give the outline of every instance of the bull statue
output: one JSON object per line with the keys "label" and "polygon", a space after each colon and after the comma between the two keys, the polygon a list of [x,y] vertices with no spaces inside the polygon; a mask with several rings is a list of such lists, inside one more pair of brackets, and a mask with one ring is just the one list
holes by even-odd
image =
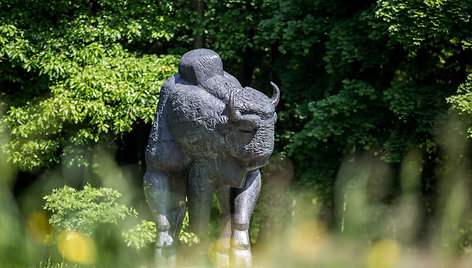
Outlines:
{"label": "bull statue", "polygon": [[176,265],[176,248],[178,244],[178,237],[188,204],[190,230],[198,235],[203,235],[209,222],[213,193],[216,193],[222,216],[220,223],[220,236],[216,244],[216,266],[221,267],[248,267],[252,265],[252,258],[248,231],[250,219],[261,189],[261,177],[259,168],[267,164],[273,151],[274,141],[274,126],[277,119],[275,108],[279,101],[280,91],[275,84],[271,82],[274,92],[271,98],[250,87],[242,87],[236,78],[224,71],[221,59],[216,52],[206,49],[195,49],[184,54],[178,63],[178,72],[166,80],[161,89],[156,113],[145,154],[147,168],[144,178],[144,186],[145,194],[156,224],[157,234],[155,253],[156,263],[160,266],[171,267]]}

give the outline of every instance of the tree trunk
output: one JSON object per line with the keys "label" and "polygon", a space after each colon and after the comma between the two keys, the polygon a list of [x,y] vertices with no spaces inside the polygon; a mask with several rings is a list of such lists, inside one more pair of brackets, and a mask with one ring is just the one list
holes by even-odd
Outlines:
{"label": "tree trunk", "polygon": [[203,46],[202,23],[204,18],[204,4],[202,0],[196,0],[195,3],[195,9],[199,16],[197,18],[195,27],[196,29],[194,36],[194,49],[200,48],[204,47]]}

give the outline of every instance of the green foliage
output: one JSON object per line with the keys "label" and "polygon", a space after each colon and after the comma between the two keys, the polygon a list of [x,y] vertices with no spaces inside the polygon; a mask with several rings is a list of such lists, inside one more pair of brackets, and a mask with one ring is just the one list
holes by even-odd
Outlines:
{"label": "green foliage", "polygon": [[[167,77],[176,72],[177,57],[170,55],[163,56],[136,54],[126,48],[159,38],[170,38],[176,22],[163,19],[172,12],[172,5],[168,3],[157,5],[146,2],[128,2],[102,1],[98,10],[79,2],[75,3],[60,1],[46,5],[36,2],[29,6],[15,5],[13,1],[5,1],[1,3],[0,24],[0,60],[3,64],[0,68],[2,92],[7,111],[0,123],[10,130],[12,141],[3,148],[9,155],[10,160],[24,170],[51,166],[59,162],[63,157],[68,156],[79,165],[88,164],[82,148],[93,147],[99,140],[108,140],[126,132],[130,132],[135,124],[140,121],[147,123],[152,121],[160,87]],[[37,18],[41,11],[47,12],[49,16]]]}
{"label": "green foliage", "polygon": [[[58,189],[54,189],[52,193],[44,197],[45,201],[44,209],[52,213],[49,222],[57,232],[64,230],[71,230],[92,235],[99,226],[105,224],[112,224],[122,228],[125,219],[130,216],[137,216],[137,212],[133,209],[119,203],[118,200],[121,195],[119,192],[110,188],[94,188],[89,185],[85,185],[83,190],[79,190],[66,186]],[[141,223],[132,228],[122,232],[122,237],[124,241],[128,246],[140,249],[147,247],[154,243],[156,238],[156,230],[155,223],[151,221],[143,220]],[[184,220],[182,228],[179,237],[180,243],[190,246],[198,244],[200,240],[194,233],[188,231],[189,223],[187,214]]]}
{"label": "green foliage", "polygon": [[186,215],[183,222],[181,231],[180,231],[179,235],[179,239],[180,243],[190,246],[196,245],[196,244],[200,243],[200,240],[198,236],[192,232],[189,231],[189,219],[188,212],[186,212]]}
{"label": "green foliage", "polygon": [[[152,245],[156,240],[156,229],[155,222],[151,221],[143,220],[140,224],[133,228],[123,232],[122,235],[125,242],[128,246],[138,249],[144,248]],[[199,243],[200,239],[193,233],[188,231],[189,226],[188,213],[183,222],[182,228],[179,235],[179,239],[180,243],[188,246],[192,246]]]}
{"label": "green foliage", "polygon": [[[357,144],[361,145],[368,150],[373,144],[372,137],[375,133],[376,117],[370,117],[371,120],[363,120],[371,115],[375,115],[375,111],[368,109],[367,103],[376,101],[378,97],[373,87],[367,83],[355,80],[343,80],[344,88],[336,94],[315,102],[311,102],[308,108],[313,114],[313,119],[305,125],[304,130],[294,135],[292,147],[292,151],[308,150],[307,155],[311,151],[327,145],[318,145],[320,142],[326,144],[332,140],[344,135],[349,138],[341,141],[347,143],[342,147],[351,148]],[[305,146],[308,142],[302,139],[309,139],[309,148]],[[349,118],[349,121],[344,121],[343,118]],[[350,132],[346,136],[345,132]],[[303,146],[303,148],[298,147]]]}
{"label": "green foliage", "polygon": [[311,50],[314,44],[321,43],[323,39],[320,33],[327,30],[326,22],[328,18],[323,16],[315,16],[327,8],[331,9],[336,7],[337,3],[327,4],[322,1],[279,1],[267,0],[262,2],[264,8],[269,14],[269,16],[265,16],[258,26],[262,28],[259,32],[258,39],[260,42],[267,41],[281,41],[278,49],[282,54],[291,53],[298,55],[307,56],[312,55]]}
{"label": "green foliage", "polygon": [[[449,107],[445,98],[455,105],[453,109],[465,107],[467,95],[462,88],[455,97],[451,97],[470,71],[470,62],[472,55],[470,48],[471,26],[469,22],[472,6],[471,1],[362,1],[357,3],[294,0],[290,1],[264,1],[265,13],[258,26],[262,29],[256,38],[262,45],[275,46],[277,52],[270,52],[273,59],[273,71],[281,81],[283,107],[279,112],[277,140],[279,150],[286,150],[289,156],[296,160],[297,179],[304,186],[311,187],[329,199],[332,194],[333,180],[342,159],[357,152],[368,151],[387,162],[400,163],[411,148],[417,148],[427,155],[427,174],[433,174],[435,165],[439,164],[438,151],[437,128],[443,114],[447,113]],[[434,178],[425,178],[432,182]]]}
{"label": "green foliage", "polygon": [[467,127],[467,133],[469,138],[472,137],[472,122],[471,118],[472,110],[472,74],[469,74],[465,82],[459,86],[457,90],[457,94],[449,97],[448,96],[447,100],[451,105],[451,109],[459,114],[461,118]]}
{"label": "green foliage", "polygon": [[85,185],[83,190],[79,190],[66,186],[64,188],[54,189],[52,193],[44,197],[45,201],[44,209],[53,213],[49,221],[52,226],[58,231],[65,230],[71,230],[89,234],[92,234],[97,227],[102,224],[114,224],[116,225],[128,216],[136,214],[134,210],[118,203],[117,199],[122,195],[115,190],[108,188],[94,188],[89,185]]}
{"label": "green foliage", "polygon": [[375,16],[383,21],[383,23],[375,24],[373,28],[378,28],[388,34],[390,38],[390,43],[399,43],[406,49],[410,49],[414,51],[424,46],[440,45],[440,47],[461,46],[464,48],[470,47],[470,24],[472,4],[470,1],[449,0],[445,1],[430,0],[426,1],[419,0],[413,1],[405,1],[396,0],[392,1],[378,1],[375,11]]}
{"label": "green foliage", "polygon": [[123,232],[122,235],[125,242],[129,247],[133,247],[139,250],[140,249],[150,245],[155,242],[156,238],[156,230],[155,223],[152,221],[143,220],[140,224],[133,228]]}
{"label": "green foliage", "polygon": [[[263,9],[264,1],[259,0],[241,1],[226,1],[224,2],[213,0],[204,1],[205,5],[204,19],[201,23],[201,29],[196,27],[195,32],[205,35],[205,42],[207,46],[219,52],[223,60],[231,64],[224,64],[227,68],[238,70],[234,65],[239,65],[244,63],[242,62],[253,59],[239,56],[245,53],[252,53],[265,48],[260,47],[256,39],[260,32],[255,26],[260,22],[264,14]],[[242,18],[247,23],[240,23]],[[229,34],[232,38],[227,38]]]}

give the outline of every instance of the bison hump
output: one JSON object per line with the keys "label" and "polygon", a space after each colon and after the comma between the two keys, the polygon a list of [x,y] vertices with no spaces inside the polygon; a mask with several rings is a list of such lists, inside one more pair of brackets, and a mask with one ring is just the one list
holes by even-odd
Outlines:
{"label": "bison hump", "polygon": [[208,79],[214,76],[224,74],[222,61],[218,54],[212,50],[206,49],[196,49],[188,52],[183,55],[180,60],[178,66],[179,73],[181,77],[189,82],[194,85],[201,85]]}

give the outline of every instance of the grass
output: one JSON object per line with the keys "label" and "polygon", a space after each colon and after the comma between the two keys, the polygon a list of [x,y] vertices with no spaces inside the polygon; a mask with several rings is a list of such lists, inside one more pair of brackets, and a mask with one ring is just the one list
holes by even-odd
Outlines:
{"label": "grass", "polygon": [[[328,208],[320,200],[316,192],[293,187],[289,190],[293,174],[289,169],[292,165],[289,160],[278,170],[264,170],[264,187],[252,224],[254,267],[365,267],[369,268],[418,267],[472,267],[472,217],[470,209],[471,197],[471,174],[469,166],[468,141],[456,135],[444,135],[443,162],[437,169],[435,191],[425,192],[427,179],[423,173],[424,156],[419,150],[413,150],[408,153],[397,172],[388,164],[381,161],[370,152],[347,156],[335,177],[335,193],[333,206]],[[129,226],[129,222],[115,227],[103,226],[91,237],[78,233],[65,237],[56,234],[48,222],[48,216],[42,208],[43,202],[42,197],[71,179],[71,170],[50,170],[17,197],[13,197],[12,190],[16,171],[6,163],[4,155],[0,154],[0,262],[0,267],[153,267],[153,250],[151,246],[138,250],[125,245],[116,229]],[[122,192],[126,205],[133,205],[145,220],[150,218],[141,189],[132,181],[141,180],[112,161],[110,156],[102,155],[97,180],[107,187],[118,189]],[[211,252],[213,243],[211,239],[192,248],[185,247],[181,248],[181,264],[186,268],[198,263],[212,268]],[[69,247],[72,251],[67,253],[64,249]],[[203,254],[191,254],[194,250]]]}

